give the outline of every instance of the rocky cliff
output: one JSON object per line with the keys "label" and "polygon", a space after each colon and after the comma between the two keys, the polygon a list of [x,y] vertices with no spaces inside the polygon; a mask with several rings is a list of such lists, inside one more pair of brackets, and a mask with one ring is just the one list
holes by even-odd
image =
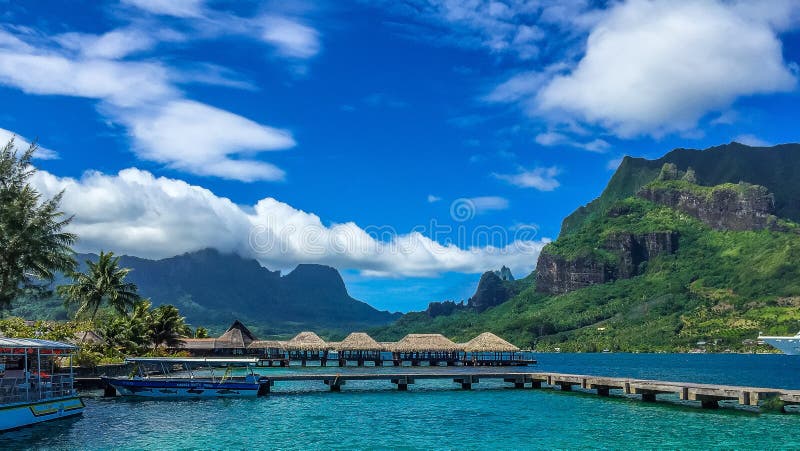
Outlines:
{"label": "rocky cliff", "polygon": [[489,308],[500,304],[508,300],[512,295],[511,290],[505,285],[503,280],[493,271],[487,271],[481,277],[475,293],[468,301],[467,306],[479,312],[483,311]]}
{"label": "rocky cliff", "polygon": [[637,195],[642,198],[686,213],[698,219],[715,230],[760,230],[777,228],[777,219],[774,215],[774,197],[765,187],[746,183],[720,185],[715,187],[703,187],[684,182],[676,182],[657,183],[643,187]]}
{"label": "rocky cliff", "polygon": [[537,264],[536,291],[554,294],[562,294],[595,284],[600,284],[619,279],[626,279],[641,274],[645,263],[659,254],[676,252],[678,248],[678,236],[676,232],[667,231],[641,234],[617,233],[609,235],[602,248],[616,258],[615,262],[592,255],[569,259],[559,255],[549,253],[545,250],[540,256]]}

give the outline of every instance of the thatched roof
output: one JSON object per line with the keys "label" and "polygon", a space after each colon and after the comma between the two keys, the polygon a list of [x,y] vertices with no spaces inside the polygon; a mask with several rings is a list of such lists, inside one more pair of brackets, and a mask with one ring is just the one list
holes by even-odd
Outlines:
{"label": "thatched roof", "polygon": [[251,342],[247,349],[285,349],[287,341],[267,340],[258,340]]}
{"label": "thatched roof", "polygon": [[354,332],[349,335],[341,342],[336,345],[334,349],[341,351],[380,351],[384,349],[384,347],[367,334],[362,332]]}
{"label": "thatched roof", "polygon": [[300,333],[286,343],[286,349],[296,351],[321,351],[329,349],[329,345],[316,334],[313,332],[305,331]]}
{"label": "thatched roof", "polygon": [[391,350],[395,352],[452,352],[460,349],[459,345],[440,334],[409,334],[392,346]]}
{"label": "thatched roof", "polygon": [[90,344],[101,344],[105,342],[105,341],[97,332],[89,330],[90,331],[76,331],[73,335],[72,339],[68,341],[77,344],[83,343]]}
{"label": "thatched roof", "polygon": [[180,340],[182,343],[175,347],[190,350],[212,350],[216,348],[216,338],[184,338]]}
{"label": "thatched roof", "polygon": [[255,336],[250,332],[248,328],[236,319],[233,324],[217,339],[217,347],[224,348],[246,348],[251,343],[256,340]]}
{"label": "thatched roof", "polygon": [[486,332],[479,335],[463,345],[463,350],[466,352],[513,352],[520,351],[518,347],[499,337],[490,332]]}

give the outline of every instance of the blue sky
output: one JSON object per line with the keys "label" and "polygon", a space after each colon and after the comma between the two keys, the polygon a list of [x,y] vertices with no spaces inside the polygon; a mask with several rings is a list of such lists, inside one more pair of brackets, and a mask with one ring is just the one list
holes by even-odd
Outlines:
{"label": "blue sky", "polygon": [[341,270],[353,295],[378,307],[395,310],[421,309],[430,301],[469,297],[481,272],[506,264],[520,277],[533,270],[540,247],[557,236],[562,217],[599,195],[623,154],[655,158],[676,147],[703,148],[736,140],[757,146],[796,141],[800,8],[796,2],[703,1],[547,2],[431,1],[379,2],[205,2],[198,0],[126,0],[119,2],[0,2],[0,93],[5,109],[0,115],[0,138],[40,139],[37,185],[45,194],[65,189],[64,209],[74,215],[80,251],[112,250],[156,259],[209,246],[258,258],[265,266],[286,271],[303,262],[330,264]]}

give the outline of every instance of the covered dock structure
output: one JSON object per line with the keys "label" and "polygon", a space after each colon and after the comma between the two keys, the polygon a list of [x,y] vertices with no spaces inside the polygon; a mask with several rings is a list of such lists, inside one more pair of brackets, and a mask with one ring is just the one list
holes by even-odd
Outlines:
{"label": "covered dock structure", "polygon": [[455,365],[460,359],[460,346],[444,336],[440,334],[408,334],[404,338],[390,346],[390,350],[392,354],[392,359],[395,366],[399,366],[406,362],[410,362],[411,366],[420,366],[423,362],[431,366],[443,365]]}
{"label": "covered dock structure", "polygon": [[462,358],[463,364],[469,366],[503,366],[524,365],[536,363],[536,361],[526,357],[518,347],[490,332],[484,332],[471,340],[461,345],[463,353]]}
{"label": "covered dock structure", "polygon": [[362,332],[353,332],[340,342],[336,343],[332,348],[337,351],[338,356],[339,366],[346,366],[348,361],[355,361],[358,366],[363,366],[367,362],[373,362],[375,366],[380,366],[382,362],[381,352],[385,350],[385,346],[375,340],[367,334]]}
{"label": "covered dock structure", "polygon": [[302,366],[306,366],[308,361],[319,361],[322,366],[326,366],[329,352],[332,347],[315,333],[310,331],[305,331],[298,334],[286,343],[287,356],[289,360],[299,360]]}

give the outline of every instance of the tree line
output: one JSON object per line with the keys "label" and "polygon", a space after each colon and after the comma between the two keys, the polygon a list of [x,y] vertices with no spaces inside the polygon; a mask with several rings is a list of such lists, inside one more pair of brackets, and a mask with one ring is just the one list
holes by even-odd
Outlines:
{"label": "tree line", "polygon": [[[0,259],[0,314],[10,309],[16,300],[53,296],[51,288],[57,274],[63,274],[71,283],[56,287],[56,292],[64,301],[65,307],[74,312],[74,319],[66,324],[41,323],[39,328],[28,326],[19,319],[0,320],[0,331],[10,336],[29,337],[38,334],[57,339],[75,339],[76,331],[82,346],[78,361],[91,365],[104,358],[117,359],[126,355],[157,354],[180,345],[183,338],[191,336],[206,337],[208,332],[200,326],[193,332],[175,306],[166,304],[153,308],[151,301],[140,296],[136,285],[125,280],[131,269],[119,267],[119,258],[112,252],[101,251],[96,262],[86,260],[84,271],[80,271],[72,248],[79,236],[65,230],[74,218],[59,210],[64,191],[46,199],[30,182],[37,170],[31,162],[37,148],[35,141],[24,152],[19,153],[12,138],[0,151]],[[98,342],[88,340],[91,331],[96,331],[102,339]]]}

